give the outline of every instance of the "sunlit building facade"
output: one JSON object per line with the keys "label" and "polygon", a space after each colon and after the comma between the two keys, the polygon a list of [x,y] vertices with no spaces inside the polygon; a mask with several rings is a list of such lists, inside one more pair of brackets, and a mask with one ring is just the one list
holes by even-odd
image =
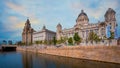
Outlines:
{"label": "sunlit building facade", "polygon": [[39,31],[35,31],[31,26],[31,24],[28,18],[23,29],[22,36],[22,42],[28,44],[26,45],[33,43],[35,43],[35,41],[46,41],[53,40],[53,36],[54,38],[56,36],[56,32],[49,30],[44,26],[43,26],[42,30]]}
{"label": "sunlit building facade", "polygon": [[109,8],[106,12],[104,16],[105,20],[106,21],[99,21],[96,23],[91,23],[90,24],[89,19],[87,15],[84,11],[85,10],[81,10],[81,12],[78,16],[76,20],[76,25],[75,23],[74,27],[67,29],[63,29],[61,24],[59,23],[57,26],[57,33],[56,31],[57,40],[60,40],[61,37],[65,37],[70,38],[68,37],[73,37],[73,35],[77,32],[82,39],[83,44],[84,43],[88,41],[88,37],[89,33],[93,31],[95,33],[101,38],[105,37],[106,35],[106,27],[107,25],[111,25],[111,28],[110,28],[113,33],[116,26],[116,20],[115,16],[116,12],[111,8]]}
{"label": "sunlit building facade", "polygon": [[49,41],[54,39],[52,38],[56,36],[56,33],[53,31],[49,30],[44,26],[43,26],[42,30],[38,31],[39,32],[34,32],[33,35],[33,42],[38,41],[46,41],[44,40]]}

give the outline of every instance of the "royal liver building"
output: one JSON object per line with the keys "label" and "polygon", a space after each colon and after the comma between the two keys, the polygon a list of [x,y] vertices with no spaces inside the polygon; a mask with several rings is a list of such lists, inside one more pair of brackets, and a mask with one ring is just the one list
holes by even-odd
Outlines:
{"label": "royal liver building", "polygon": [[93,32],[92,31],[96,33],[100,38],[103,38],[106,34],[106,27],[107,25],[111,25],[111,28],[110,28],[113,33],[116,26],[116,20],[115,16],[116,12],[111,8],[109,8],[106,12],[104,16],[105,17],[105,21],[96,23],[94,24],[89,22],[89,19],[86,13],[82,10],[81,11],[81,12],[78,16],[76,20],[76,25],[75,23],[74,27],[67,29],[62,29],[62,25],[59,23],[57,26],[57,33],[56,31],[57,35],[57,40],[58,40],[62,37],[68,37],[66,38],[73,37],[74,33],[76,33],[77,32],[82,39],[82,42],[85,43],[88,38],[89,32]]}

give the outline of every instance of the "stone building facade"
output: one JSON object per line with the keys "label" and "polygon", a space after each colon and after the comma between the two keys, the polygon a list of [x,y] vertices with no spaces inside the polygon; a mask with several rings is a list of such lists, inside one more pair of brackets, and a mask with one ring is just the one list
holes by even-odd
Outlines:
{"label": "stone building facade", "polygon": [[32,43],[33,39],[32,37],[34,30],[31,26],[29,19],[28,18],[23,29],[22,36],[22,42],[27,44]]}
{"label": "stone building facade", "polygon": [[47,27],[43,26],[42,30],[37,32],[34,32],[33,35],[33,42],[38,41],[44,41],[47,40],[45,41],[53,40],[53,37],[57,36],[56,35],[56,33],[50,30],[49,30],[45,28]]}
{"label": "stone building facade", "polygon": [[106,27],[107,25],[111,25],[111,30],[113,33],[116,26],[116,20],[115,16],[116,12],[111,8],[109,8],[106,12],[104,16],[105,17],[105,21],[101,22],[100,21],[96,23],[92,24],[94,23],[89,23],[89,19],[86,13],[82,10],[81,11],[81,12],[78,16],[76,20],[76,25],[75,23],[74,27],[67,29],[62,29],[62,25],[59,23],[57,26],[57,33],[56,31],[57,40],[60,40],[61,37],[65,37],[70,38],[68,37],[73,37],[73,35],[77,32],[82,39],[82,42],[85,43],[88,39],[88,37],[89,33],[93,31],[94,32],[101,38],[103,38],[106,34]]}
{"label": "stone building facade", "polygon": [[50,30],[46,29],[46,28],[44,25],[43,28],[41,31],[36,32],[31,26],[29,19],[28,18],[23,29],[22,36],[22,42],[25,43],[27,44],[25,45],[29,45],[30,43],[34,43],[36,41],[43,41],[48,40],[46,41],[50,40],[53,40],[53,37],[57,36],[56,35],[56,33]]}

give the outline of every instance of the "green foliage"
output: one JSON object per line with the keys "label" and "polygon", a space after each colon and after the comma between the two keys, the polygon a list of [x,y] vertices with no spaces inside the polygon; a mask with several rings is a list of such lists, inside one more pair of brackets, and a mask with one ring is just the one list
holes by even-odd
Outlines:
{"label": "green foliage", "polygon": [[71,36],[68,40],[69,45],[73,45],[73,40]]}
{"label": "green foliage", "polygon": [[59,40],[57,40],[57,44],[65,43],[67,41],[67,37],[61,37],[61,39]]}
{"label": "green foliage", "polygon": [[94,32],[90,32],[89,35],[88,40],[92,42],[93,44],[94,38]]}
{"label": "green foliage", "polygon": [[57,40],[57,44],[61,44],[61,40]]}
{"label": "green foliage", "polygon": [[29,45],[32,45],[32,42],[30,42]]}
{"label": "green foliage", "polygon": [[79,44],[82,40],[78,34],[79,33],[75,33],[73,38],[74,38],[75,43]]}
{"label": "green foliage", "polygon": [[20,41],[19,40],[16,44],[20,46],[24,46],[25,44],[25,42]]}
{"label": "green foliage", "polygon": [[47,44],[47,39],[46,41],[45,39],[43,44]]}
{"label": "green foliage", "polygon": [[42,44],[42,41],[39,41],[39,44]]}
{"label": "green foliage", "polygon": [[93,45],[93,41],[98,42],[101,40],[97,34],[93,32],[90,32],[89,35],[88,40],[92,42]]}
{"label": "green foliage", "polygon": [[111,37],[108,39],[114,39],[114,32],[111,32]]}
{"label": "green foliage", "polygon": [[53,44],[52,40],[49,40],[48,42],[48,46],[49,45]]}
{"label": "green foliage", "polygon": [[22,42],[21,45],[25,45],[25,42]]}
{"label": "green foliage", "polygon": [[39,42],[40,41],[35,41],[35,45],[36,43],[38,46]]}
{"label": "green foliage", "polygon": [[100,39],[99,37],[95,32],[94,37],[95,35],[94,40],[96,43],[101,41],[101,37]]}
{"label": "green foliage", "polygon": [[57,42],[56,37],[53,37],[53,43],[55,46]]}
{"label": "green foliage", "polygon": [[23,42],[19,41],[18,40],[17,45],[21,45],[20,46],[23,44],[21,43]]}
{"label": "green foliage", "polygon": [[105,37],[104,35],[103,39],[107,39],[106,35]]}

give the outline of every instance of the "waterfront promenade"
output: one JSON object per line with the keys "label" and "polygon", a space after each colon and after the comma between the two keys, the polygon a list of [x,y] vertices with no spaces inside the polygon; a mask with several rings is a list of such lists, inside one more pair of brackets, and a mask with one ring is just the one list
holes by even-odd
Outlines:
{"label": "waterfront promenade", "polygon": [[28,47],[24,46],[18,46],[17,49],[19,51],[29,51],[38,53],[47,54],[61,56],[76,58],[85,59],[100,61],[108,62],[119,63],[120,63],[120,46],[99,46],[101,45],[95,46],[91,46],[93,45],[87,46],[47,46],[41,45],[43,46],[26,46]]}

